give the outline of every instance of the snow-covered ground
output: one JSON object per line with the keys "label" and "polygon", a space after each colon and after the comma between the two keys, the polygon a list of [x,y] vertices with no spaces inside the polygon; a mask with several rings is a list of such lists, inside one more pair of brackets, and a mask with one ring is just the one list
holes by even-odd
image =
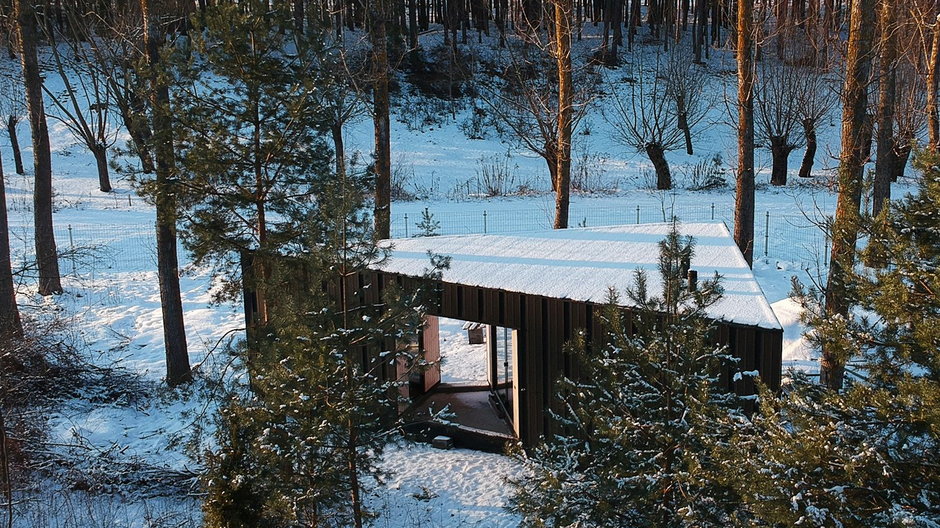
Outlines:
{"label": "snow-covered ground", "polygon": [[486,361],[486,344],[470,344],[467,331],[462,328],[465,321],[445,318],[439,318],[439,329],[441,353],[441,382],[446,383],[483,383],[487,382]]}
{"label": "snow-covered ground", "polygon": [[[58,318],[67,323],[64,338],[76,345],[93,364],[130,370],[154,393],[112,401],[73,401],[49,418],[52,442],[75,445],[90,458],[114,454],[177,470],[198,470],[181,445],[195,423],[207,424],[209,394],[158,389],[164,370],[161,317],[152,238],[153,208],[135,194],[129,183],[113,172],[114,193],[98,193],[94,159],[58,122],[50,121],[54,176],[56,233],[59,249],[84,248],[80,256],[60,262],[66,293],[42,299],[28,278],[20,285],[19,303],[31,317]],[[492,134],[484,140],[468,140],[459,125],[470,117],[466,110],[418,133],[405,125],[412,107],[399,107],[392,128],[392,157],[409,193],[428,195],[424,201],[394,202],[393,214],[397,236],[412,235],[425,207],[442,223],[443,233],[510,231],[546,227],[554,207],[551,195],[543,192],[488,199],[469,197],[459,189],[481,169],[481,163],[509,153],[515,180],[544,191],[548,181],[544,162]],[[503,479],[517,474],[520,465],[504,456],[459,450],[441,451],[418,445],[398,445],[388,450],[383,463],[393,476],[369,498],[372,510],[380,514],[375,526],[513,526],[518,520],[502,510],[510,491]],[[795,181],[783,190],[760,185],[757,192],[758,239],[766,220],[771,226],[766,257],[762,240],[758,240],[754,273],[784,330],[784,368],[816,369],[815,355],[801,338],[800,309],[788,296],[793,275],[807,282],[819,272],[825,240],[802,216],[818,217],[833,212],[836,197],[825,183],[839,141],[836,116],[821,129],[816,178],[812,182]],[[586,153],[587,168],[610,192],[573,196],[571,222],[590,225],[660,221],[673,212],[685,221],[731,220],[733,187],[709,191],[652,192],[644,186],[652,166],[646,158],[611,141],[611,130],[596,108],[590,111],[577,139],[574,151]],[[211,304],[212,276],[205,270],[187,268],[181,282],[191,361],[216,374],[225,368],[224,346],[239,336],[243,321],[239,305]],[[722,116],[723,105],[717,103],[696,143],[697,152],[693,157],[676,151],[667,154],[681,187],[683,168],[720,156],[729,183],[733,177],[734,135]],[[14,174],[8,141],[0,145],[4,165],[14,254],[21,259],[32,253],[31,180]],[[441,322],[445,382],[486,379],[482,345],[468,345],[458,322]],[[347,146],[369,156],[372,124],[363,119],[346,130]],[[32,166],[28,124],[22,123],[19,130],[27,168]],[[759,149],[759,181],[769,180],[769,153]],[[179,508],[198,517],[193,500],[182,500],[160,508]],[[710,67],[714,72],[729,66],[727,55],[717,51]],[[128,526],[143,526],[144,517],[125,512]],[[587,33],[583,48],[597,44]],[[790,157],[795,170],[801,151]],[[16,69],[4,58],[0,68]],[[56,91],[55,75],[46,78]]]}

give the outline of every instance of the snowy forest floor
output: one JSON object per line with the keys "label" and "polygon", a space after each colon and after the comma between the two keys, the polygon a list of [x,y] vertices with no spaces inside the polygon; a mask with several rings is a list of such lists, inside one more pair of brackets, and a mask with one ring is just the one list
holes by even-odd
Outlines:
{"label": "snowy forest floor", "polygon": [[[58,327],[55,338],[74,348],[88,364],[115,371],[135,382],[131,388],[100,397],[79,394],[58,404],[46,417],[53,474],[63,478],[35,483],[29,499],[18,505],[18,526],[182,526],[199,524],[199,497],[187,495],[199,469],[196,454],[210,441],[215,381],[226,377],[230,367],[224,350],[238,341],[244,323],[240,304],[213,304],[214,277],[210,271],[186,266],[181,282],[191,360],[197,365],[198,379],[189,389],[171,390],[160,384],[164,371],[159,288],[156,280],[152,206],[136,195],[130,183],[116,174],[113,193],[98,193],[94,159],[61,125],[51,121],[57,244],[71,255],[60,262],[66,293],[44,298],[36,295],[33,278],[21,274],[18,301],[33,328]],[[414,97],[405,86],[393,115],[392,148],[398,186],[420,200],[398,200],[392,205],[396,236],[412,235],[425,207],[441,222],[444,233],[509,231],[513,229],[546,227],[554,207],[543,160],[523,151],[510,139],[490,132],[485,139],[468,140],[463,125],[472,117],[473,105],[437,103],[441,112],[429,124],[415,116]],[[582,124],[575,142],[576,168],[592,180],[594,191],[572,197],[572,224],[654,222],[674,213],[683,221],[731,221],[734,168],[724,160],[734,160],[734,132],[717,100],[695,140],[697,154],[667,153],[677,179],[676,191],[664,193],[648,190],[651,165],[645,157],[614,142],[599,101]],[[791,186],[769,188],[769,153],[759,148],[757,204],[758,237],[754,273],[784,329],[784,369],[816,370],[816,356],[801,338],[800,310],[788,296],[793,276],[807,284],[822,277],[826,238],[809,221],[832,213],[836,204],[831,182],[838,141],[838,115],[834,113],[821,131],[816,177],[800,181],[794,176],[799,156],[791,156]],[[444,451],[402,443],[387,450],[382,464],[392,475],[369,494],[369,508],[378,515],[374,526],[409,527],[515,526],[519,520],[503,510],[511,490],[504,480],[520,472],[520,464],[505,456],[460,450]],[[14,258],[24,263],[32,254],[32,179],[12,174],[11,151],[5,142],[0,148],[4,163]],[[505,158],[514,182],[508,196],[485,198],[473,192],[472,185],[486,165]],[[686,177],[697,163],[712,161],[729,185],[708,191],[688,191]],[[366,159],[371,151],[371,122],[363,118],[346,130],[346,145]],[[170,493],[140,493],[136,484],[150,476],[171,475],[179,485]],[[729,53],[715,51],[709,66],[718,92],[731,80],[721,73],[732,66]],[[484,365],[454,360],[455,371],[472,380]],[[32,166],[26,124],[20,126],[26,166]],[[597,35],[586,34],[581,52],[597,47]],[[2,68],[15,72],[15,65],[3,58]],[[895,186],[897,196],[910,182]],[[55,75],[46,80],[57,90]],[[98,484],[78,485],[80,479]],[[135,475],[124,481],[116,475]]]}

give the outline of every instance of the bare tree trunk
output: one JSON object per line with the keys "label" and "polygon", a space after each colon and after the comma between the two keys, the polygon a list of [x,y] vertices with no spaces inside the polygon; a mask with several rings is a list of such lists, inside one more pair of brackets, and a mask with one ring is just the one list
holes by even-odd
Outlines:
{"label": "bare tree trunk", "polygon": [[890,200],[892,175],[896,164],[895,160],[896,154],[894,138],[894,128],[897,82],[894,64],[897,58],[895,12],[896,6],[886,0],[881,0],[880,12],[882,33],[881,38],[881,51],[878,70],[879,80],[879,98],[876,118],[878,127],[875,168],[872,195],[872,215],[878,216],[886,201]]}
{"label": "bare tree trunk", "polygon": [[294,30],[299,34],[303,34],[305,30],[305,21],[306,17],[305,8],[305,0],[294,0],[293,8]]}
{"label": "bare tree trunk", "polygon": [[9,115],[7,122],[7,127],[14,159],[14,165],[16,174],[21,175],[25,174],[24,166],[22,160],[21,151],[18,139],[17,130],[18,118],[13,115]]}
{"label": "bare tree trunk", "polygon": [[738,169],[736,181],[734,238],[745,259],[749,266],[753,263],[755,190],[754,151],[754,118],[753,95],[755,74],[753,59],[753,0],[738,0],[737,39],[738,87]]}
{"label": "bare tree trunk", "polygon": [[331,126],[331,133],[334,144],[335,158],[335,163],[336,177],[342,179],[346,173],[345,160],[345,150],[343,136],[343,128],[341,123],[333,123]]}
{"label": "bare tree trunk", "polygon": [[678,128],[683,131],[687,155],[692,155],[694,154],[692,141],[690,127],[688,123],[688,114],[682,111],[678,116]]}
{"label": "bare tree trunk", "polygon": [[879,99],[876,119],[878,128],[876,157],[872,196],[872,215],[877,216],[887,200],[890,200],[891,180],[895,166],[896,146],[894,140],[894,128],[897,81],[894,65],[897,58],[897,48],[895,35],[896,27],[895,12],[896,6],[887,0],[880,0],[881,33],[880,39],[881,49],[878,71],[879,83]]}
{"label": "bare tree trunk", "polygon": [[41,295],[60,294],[63,290],[61,285],[56,244],[53,231],[52,182],[51,154],[42,91],[42,80],[38,64],[37,51],[36,15],[30,0],[14,0],[21,51],[21,59],[27,104],[32,134],[34,165],[34,189],[33,198],[36,258],[39,271],[39,281],[38,290]]}
{"label": "bare tree trunk", "polygon": [[[875,19],[876,0],[854,0],[851,11],[845,85],[843,91],[842,143],[839,173],[839,191],[836,213],[832,227],[832,245],[825,308],[828,317],[846,317],[849,308],[845,283],[848,271],[854,265],[858,232],[864,161],[863,154],[864,129],[868,106],[867,88],[870,81]],[[843,384],[846,358],[835,347],[823,346],[820,367],[820,383],[834,390],[840,390]]]}
{"label": "bare tree trunk", "polygon": [[571,51],[571,30],[572,0],[554,0],[555,10],[555,51],[558,73],[558,101],[557,164],[556,207],[554,229],[563,229],[568,228],[570,193],[571,145],[573,108],[573,97]]}
{"label": "bare tree trunk", "polygon": [[6,524],[7,528],[13,528],[14,512],[13,496],[12,489],[13,485],[11,476],[9,455],[7,447],[8,440],[5,427],[5,421],[2,406],[0,406],[0,467],[2,471],[3,494],[7,504],[7,520]]}
{"label": "bare tree trunk", "polygon": [[409,41],[409,48],[415,51],[418,47],[417,7],[416,0],[408,0],[409,14],[408,13]]}
{"label": "bare tree trunk", "polygon": [[935,152],[940,148],[940,115],[938,115],[938,84],[940,84],[940,42],[940,15],[933,25],[933,33],[926,80],[927,98],[926,110],[928,121],[929,144],[928,148]]}
{"label": "bare tree trunk", "polygon": [[167,369],[167,384],[174,386],[192,379],[185,333],[179,281],[176,228],[177,207],[172,189],[172,181],[175,164],[170,107],[169,88],[159,73],[161,48],[163,44],[163,31],[159,28],[158,18],[150,10],[150,0],[139,0],[144,24],[144,38],[150,77],[150,93],[153,128],[153,153],[156,175],[156,230],[158,279],[160,287]]}
{"label": "bare tree trunk", "polygon": [[108,162],[107,159],[107,148],[103,145],[98,144],[91,150],[96,161],[97,170],[99,182],[99,188],[101,192],[111,192],[112,188],[110,183]]}
{"label": "bare tree trunk", "polygon": [[[353,519],[355,528],[362,528],[363,524],[362,507],[361,503],[357,456],[358,442],[358,431],[353,419],[349,419],[349,444],[347,448],[347,468],[351,491],[351,504],[353,512]],[[349,385],[352,385],[352,380]]]}
{"label": "bare tree trunk", "polygon": [[911,154],[912,146],[910,141],[903,142],[898,146],[898,150],[896,154],[895,161],[896,163],[892,175],[892,182],[897,182],[899,178],[903,176]]}
{"label": "bare tree trunk", "polygon": [[786,186],[787,180],[788,158],[793,149],[784,138],[778,137],[770,137],[770,148],[772,156],[772,173],[770,183],[775,186]]}
{"label": "bare tree trunk", "polygon": [[874,139],[874,117],[871,113],[866,112],[861,135],[861,160],[863,165],[871,160],[873,137]]}
{"label": "bare tree trunk", "polygon": [[799,177],[804,178],[812,177],[812,169],[814,164],[814,160],[817,149],[817,145],[816,126],[814,121],[810,119],[805,119],[802,123],[804,130],[804,136],[806,141],[806,145],[803,158],[799,172]]}
{"label": "bare tree trunk", "polygon": [[694,57],[693,62],[696,64],[703,64],[703,50],[706,46],[705,39],[707,24],[707,0],[696,0],[694,9],[693,52]]}
{"label": "bare tree trunk", "polygon": [[266,198],[266,184],[262,161],[265,154],[263,150],[261,128],[262,118],[258,101],[256,97],[252,95],[247,98],[253,102],[251,110],[252,142],[253,154],[252,154],[254,181],[255,230],[257,235],[257,246],[256,257],[254,261],[256,268],[254,276],[258,279],[255,284],[258,324],[265,328],[270,322],[270,297],[268,293],[271,282],[271,255],[267,245],[268,239],[265,202]]}
{"label": "bare tree trunk", "polygon": [[548,168],[552,187],[552,192],[557,194],[559,190],[558,187],[558,172],[559,166],[557,153],[556,152],[557,142],[555,143],[546,145],[546,147],[542,156],[545,161]]}
{"label": "bare tree trunk", "polygon": [[22,325],[16,300],[16,293],[13,279],[9,239],[9,233],[2,161],[0,161],[0,341],[7,342],[12,338],[19,337],[23,335]]}
{"label": "bare tree trunk", "polygon": [[786,38],[785,36],[788,31],[788,23],[787,16],[788,12],[787,7],[787,0],[776,0],[776,33],[775,37],[776,51],[778,59],[782,61],[784,57]]}
{"label": "bare tree trunk", "polygon": [[121,107],[120,111],[121,117],[134,145],[136,151],[141,162],[141,166],[144,173],[149,174],[155,172],[153,157],[149,146],[153,135],[150,127],[142,115],[145,104],[136,93],[131,93],[128,101],[126,105]]}
{"label": "bare tree trunk", "polygon": [[654,167],[657,179],[657,190],[668,190],[672,188],[671,181],[671,176],[669,166],[664,154],[664,149],[659,145],[652,143],[648,143],[645,148],[646,152]]}
{"label": "bare tree trunk", "polygon": [[[624,0],[610,0],[612,8],[612,22],[613,30],[611,50],[610,64],[617,64],[619,60],[619,49],[623,43],[622,26],[623,28],[622,20],[623,4]],[[566,0],[567,3],[570,11],[571,0]],[[570,14],[568,26],[570,27]]]}
{"label": "bare tree trunk", "polygon": [[375,178],[375,196],[374,201],[375,235],[378,239],[390,238],[391,178],[389,104],[389,71],[386,32],[386,10],[385,0],[370,0],[370,37],[373,49],[373,109],[375,152],[374,168]]}

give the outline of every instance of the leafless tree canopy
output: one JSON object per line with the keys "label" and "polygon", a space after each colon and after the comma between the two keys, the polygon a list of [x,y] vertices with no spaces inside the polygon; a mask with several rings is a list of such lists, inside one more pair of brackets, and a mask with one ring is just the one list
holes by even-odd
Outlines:
{"label": "leafless tree canopy", "polygon": [[[482,84],[483,98],[498,125],[504,127],[521,146],[543,158],[548,166],[553,189],[556,183],[558,131],[558,93],[554,62],[541,47],[512,42],[501,55],[503,65],[498,74]],[[573,131],[577,128],[586,113],[593,98],[593,89],[596,84],[596,75],[589,69],[579,68],[574,71]]]}
{"label": "leafless tree canopy", "polygon": [[664,58],[656,55],[648,60],[636,59],[628,77],[608,81],[610,111],[604,117],[612,125],[616,139],[624,145],[648,154],[657,172],[657,187],[661,189],[671,189],[671,176],[663,153],[686,146],[690,151],[692,132],[702,121],[712,103],[711,92],[708,88],[710,77],[703,68],[689,64],[677,51]]}

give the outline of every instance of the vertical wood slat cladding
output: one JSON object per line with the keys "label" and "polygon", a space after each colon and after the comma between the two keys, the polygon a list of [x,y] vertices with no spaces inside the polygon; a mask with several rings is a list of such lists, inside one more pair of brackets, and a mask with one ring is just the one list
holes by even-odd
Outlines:
{"label": "vertical wood slat cladding", "polygon": [[449,317],[459,318],[459,309],[457,295],[457,290],[458,286],[450,283],[443,283],[443,295],[441,303],[441,310],[446,313],[453,314]]}
{"label": "vertical wood slat cladding", "polygon": [[[587,313],[588,309],[587,304],[570,302],[572,314],[571,321],[571,327],[572,335],[576,336],[581,332],[586,341],[587,337],[585,330],[587,326]],[[566,374],[573,379],[580,377],[580,367],[577,361],[569,359]]]}
{"label": "vertical wood slat cladding", "polygon": [[[752,371],[756,369],[754,349],[755,345],[755,331],[747,327],[737,327],[733,329],[736,334],[734,350],[732,352],[734,356],[739,359],[738,368],[742,371]],[[735,384],[735,392],[739,394],[752,394],[754,391],[754,384],[751,376],[743,376]]]}
{"label": "vertical wood slat cladding", "polygon": [[[716,337],[716,344],[723,346],[728,346],[730,339],[730,327],[727,325],[718,325],[715,331]],[[732,383],[732,377],[729,369],[723,369],[719,378],[719,386],[729,391],[734,390]]]}
{"label": "vertical wood slat cladding", "polygon": [[504,326],[500,312],[500,292],[493,290],[485,289],[481,289],[483,296],[483,300],[480,307],[480,321],[491,321],[489,324],[496,326]]}
{"label": "vertical wood slat cladding", "polygon": [[487,368],[487,378],[491,389],[495,390],[498,383],[498,375],[497,342],[498,338],[497,333],[497,326],[490,323],[487,327],[486,352]]}
{"label": "vertical wood slat cladding", "polygon": [[543,432],[541,416],[543,410],[542,399],[542,394],[545,389],[542,382],[542,372],[545,367],[546,356],[542,322],[543,303],[541,298],[522,294],[524,315],[522,319],[523,328],[520,333],[526,336],[526,344],[524,350],[529,361],[521,362],[522,367],[520,371],[525,373],[521,385],[520,404],[527,412],[523,423],[530,438],[538,438]]}
{"label": "vertical wood slat cladding", "polygon": [[[422,349],[424,352],[424,358],[430,362],[439,362],[441,358],[440,349],[439,321],[437,317],[428,317],[426,324],[420,336]],[[439,367],[437,368],[429,368],[423,372],[424,386],[424,390],[428,391],[441,381],[441,372]]]}
{"label": "vertical wood slat cladding", "polygon": [[512,292],[505,292],[503,295],[504,299],[503,303],[505,308],[504,315],[504,322],[503,326],[511,328],[520,328],[523,323],[521,319],[521,312],[524,305],[524,297],[520,294]]}
{"label": "vertical wood slat cladding", "polygon": [[765,341],[765,349],[763,352],[765,358],[769,358],[766,369],[761,371],[762,377],[766,371],[766,382],[768,386],[774,389],[779,388],[782,382],[782,337],[783,333],[781,329],[775,339],[772,334],[765,333],[768,337]]}
{"label": "vertical wood slat cladding", "polygon": [[[542,401],[545,411],[551,410],[557,413],[561,411],[560,403],[556,397],[555,382],[565,374],[564,364],[567,355],[566,350],[566,334],[571,334],[570,317],[566,317],[568,302],[558,299],[546,299],[547,309],[543,317],[543,328],[547,338],[546,345],[546,364],[543,375],[544,390],[542,397]],[[543,412],[543,430],[553,434],[557,432],[556,422],[552,420],[549,412]]]}
{"label": "vertical wood slat cladding", "polygon": [[[547,406],[554,405],[556,379],[565,374],[577,380],[581,374],[578,363],[565,355],[565,343],[583,333],[586,347],[591,350],[593,341],[603,335],[602,320],[604,305],[563,299],[554,299],[508,291],[403,276],[376,271],[349,277],[345,280],[347,299],[351,307],[382,303],[384,289],[393,281],[406,292],[432,288],[439,293],[437,302],[428,307],[428,315],[468,320],[515,330],[518,367],[515,371],[516,383],[520,388],[515,404],[519,406],[517,428],[521,443],[528,446],[536,444],[542,435],[554,433],[555,425],[548,419]],[[729,347],[729,353],[741,360],[734,370],[749,371],[758,370],[763,382],[772,389],[779,388],[781,380],[782,330],[770,330],[724,322],[716,322],[715,342]],[[720,385],[741,394],[753,394],[754,382],[748,377],[732,383],[732,372],[721,372]],[[378,350],[363,350],[363,367],[376,360]],[[245,311],[252,310],[253,291],[245,290]],[[328,285],[326,289],[338,297],[340,289]],[[631,331],[632,319],[628,311],[626,331]],[[387,339],[382,345],[388,350],[396,344]],[[395,366],[389,366],[389,375],[394,375]],[[254,314],[246,314],[249,322]]]}

